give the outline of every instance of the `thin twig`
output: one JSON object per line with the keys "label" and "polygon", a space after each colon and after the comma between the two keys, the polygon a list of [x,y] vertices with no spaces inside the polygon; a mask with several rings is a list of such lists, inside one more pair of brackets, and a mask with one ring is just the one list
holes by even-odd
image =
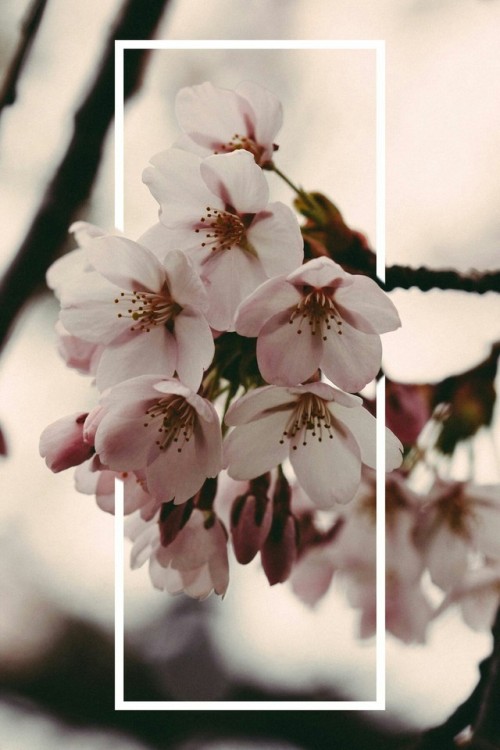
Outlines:
{"label": "thin twig", "polygon": [[[44,278],[46,270],[67,238],[68,227],[82,204],[89,196],[100,162],[105,136],[114,114],[114,39],[146,39],[153,34],[169,0],[128,0],[109,35],[102,60],[94,80],[86,97],[75,116],[73,135],[66,152],[45,192],[39,208],[26,237],[0,283],[0,297],[2,304],[0,319],[0,350],[6,340],[12,324],[20,309]],[[146,50],[128,50],[125,56],[124,67],[124,98],[130,97],[139,86],[146,57]]]}
{"label": "thin twig", "polygon": [[14,103],[17,96],[17,86],[23,69],[42,19],[43,13],[47,4],[47,0],[34,0],[30,6],[21,24],[21,36],[15,53],[6,72],[5,77],[0,90],[0,113],[6,107]]}

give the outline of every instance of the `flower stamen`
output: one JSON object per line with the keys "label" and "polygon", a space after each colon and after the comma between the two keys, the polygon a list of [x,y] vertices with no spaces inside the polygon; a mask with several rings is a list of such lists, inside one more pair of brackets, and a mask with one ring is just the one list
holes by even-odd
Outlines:
{"label": "flower stamen", "polygon": [[326,437],[333,440],[334,419],[327,406],[327,402],[313,393],[304,393],[299,399],[287,423],[280,442],[282,445],[287,437],[292,443],[292,449],[297,450],[299,443],[306,447],[309,437],[316,438],[319,443]]}
{"label": "flower stamen", "polygon": [[207,207],[205,216],[201,217],[199,222],[195,228],[195,233],[204,232],[204,241],[200,243],[202,248],[207,247],[211,247],[212,252],[226,250],[232,247],[244,244],[245,238],[245,226],[242,220],[238,215],[227,210],[223,210]]}
{"label": "flower stamen", "polygon": [[123,318],[121,317],[129,318],[136,323],[130,327],[131,331],[149,332],[153,328],[160,325],[172,325],[175,318],[182,311],[182,307],[176,302],[172,298],[168,292],[155,293],[153,292],[142,292],[134,291],[130,293],[121,292],[119,298],[115,298],[114,302],[117,304],[124,302],[132,306],[127,309],[127,313],[118,313],[116,317]]}
{"label": "flower stamen", "polygon": [[149,427],[153,425],[160,425],[157,429],[161,436],[155,442],[160,451],[166,451],[174,443],[178,444],[176,452],[181,453],[184,445],[190,441],[194,431],[196,410],[181,396],[170,396],[160,400],[148,408],[145,413],[149,420],[144,423],[144,427]]}
{"label": "flower stamen", "polygon": [[338,335],[342,335],[342,318],[335,305],[332,296],[333,292],[325,289],[313,289],[309,291],[304,290],[305,294],[302,300],[299,302],[289,318],[289,324],[293,324],[295,320],[299,319],[297,334],[301,334],[303,325],[306,320],[311,329],[311,335],[319,334],[325,342],[328,337],[328,331],[332,331],[332,323],[336,323]]}

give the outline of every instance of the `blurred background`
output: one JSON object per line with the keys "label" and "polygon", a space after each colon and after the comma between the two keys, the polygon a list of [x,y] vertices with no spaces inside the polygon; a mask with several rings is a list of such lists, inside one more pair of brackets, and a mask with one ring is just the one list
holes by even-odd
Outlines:
{"label": "blurred background", "polygon": [[[113,519],[99,511],[91,498],[75,493],[71,471],[52,476],[37,452],[42,428],[62,415],[96,404],[89,380],[66,368],[55,350],[56,301],[43,288],[25,307],[3,352],[0,373],[0,422],[9,454],[1,460],[2,500],[0,507],[0,744],[2,750],[170,747],[226,747],[207,738],[216,730],[232,738],[228,747],[393,747],[398,737],[441,721],[469,694],[477,679],[477,664],[491,650],[490,636],[469,631],[452,609],[431,627],[426,646],[405,646],[387,636],[387,710],[384,715],[315,714],[315,740],[291,713],[272,723],[254,714],[244,717],[245,733],[262,739],[243,740],[242,719],[228,713],[223,721],[203,713],[188,727],[184,714],[113,713]],[[498,268],[500,143],[499,54],[500,3],[495,0],[252,0],[206,0],[202,3],[170,0],[155,36],[165,39],[385,39],[387,58],[387,263],[484,270]],[[356,639],[357,619],[335,589],[311,612],[283,584],[270,589],[257,563],[233,571],[225,601],[194,602],[153,592],[145,570],[126,573],[127,672],[126,697],[141,700],[241,700],[375,699],[375,644]],[[150,156],[171,145],[177,134],[172,102],[178,88],[208,80],[226,88],[250,79],[274,91],[283,103],[285,116],[276,162],[295,182],[328,195],[341,210],[347,223],[375,242],[375,51],[212,51],[157,51],[151,54],[139,91],[127,104],[125,119],[125,231],[134,238],[156,221],[157,207],[140,178]],[[123,5],[119,0],[49,0],[12,106],[0,116],[0,264],[6,269],[17,251],[71,137],[74,114],[98,68],[110,27]],[[500,339],[499,296],[410,290],[392,293],[404,326],[384,339],[384,369],[389,377],[402,382],[429,383],[470,368],[485,358],[492,343]],[[110,131],[91,198],[77,216],[111,230],[114,218],[114,151]],[[21,21],[31,3],[5,0],[0,9],[0,64],[5,71],[18,43]],[[475,481],[500,482],[498,414],[491,440],[479,435],[482,462]],[[292,201],[291,191],[273,175],[269,175],[272,200]],[[196,731],[203,740],[188,739]]]}

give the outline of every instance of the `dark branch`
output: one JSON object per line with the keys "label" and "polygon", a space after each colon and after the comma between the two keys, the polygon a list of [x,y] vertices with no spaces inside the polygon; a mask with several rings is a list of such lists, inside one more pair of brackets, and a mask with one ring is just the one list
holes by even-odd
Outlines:
{"label": "dark branch", "polygon": [[[153,34],[169,0],[128,0],[109,35],[102,60],[95,78],[86,97],[75,116],[73,135],[66,152],[51,182],[48,186],[39,208],[26,237],[0,283],[0,298],[2,302],[2,314],[0,318],[0,349],[6,341],[11,325],[20,309],[44,278],[46,270],[67,238],[68,227],[75,216],[78,209],[89,196],[100,162],[105,136],[114,114],[114,39],[146,39]],[[139,85],[146,56],[146,50],[130,50],[125,56],[124,66],[125,70],[124,98],[129,98]]]}
{"label": "dark branch", "polygon": [[7,70],[5,76],[0,92],[0,112],[6,107],[14,103],[17,95],[17,85],[23,68],[34,40],[42,18],[48,0],[34,0],[23,20],[21,26],[21,35],[18,46]]}
{"label": "dark branch", "polygon": [[397,288],[408,289],[415,287],[422,291],[428,291],[432,289],[456,290],[481,294],[492,291],[500,293],[500,272],[493,272],[481,273],[473,271],[465,275],[452,270],[445,270],[431,269],[423,267],[415,268],[404,266],[395,265],[387,268],[385,288],[388,292]]}

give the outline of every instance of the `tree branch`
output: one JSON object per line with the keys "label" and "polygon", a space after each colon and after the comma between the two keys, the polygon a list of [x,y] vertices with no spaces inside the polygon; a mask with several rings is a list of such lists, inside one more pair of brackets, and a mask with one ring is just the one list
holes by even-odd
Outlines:
{"label": "tree branch", "polygon": [[416,268],[405,266],[394,265],[387,268],[386,275],[385,289],[389,291],[397,288],[408,289],[415,287],[424,292],[433,289],[456,290],[481,294],[491,291],[500,293],[500,272],[491,272],[481,273],[474,271],[464,275],[450,269],[441,270],[422,267]]}
{"label": "tree branch", "polygon": [[14,103],[17,95],[17,85],[23,68],[34,40],[42,19],[43,13],[47,4],[47,0],[34,0],[28,10],[21,24],[21,35],[18,46],[7,70],[0,92],[0,113],[6,107]]}
{"label": "tree branch", "polygon": [[[46,270],[67,238],[68,227],[82,203],[88,198],[100,163],[105,136],[114,114],[114,39],[145,39],[152,36],[169,0],[127,0],[125,5],[108,38],[102,60],[93,83],[85,99],[75,115],[73,135],[66,152],[51,182],[48,186],[26,237],[0,283],[0,297],[2,301],[2,314],[0,318],[0,350],[7,339],[12,323],[24,303],[43,280]],[[143,50],[129,50],[125,56],[124,66],[125,70],[124,97],[129,98],[139,86],[147,52]]]}

